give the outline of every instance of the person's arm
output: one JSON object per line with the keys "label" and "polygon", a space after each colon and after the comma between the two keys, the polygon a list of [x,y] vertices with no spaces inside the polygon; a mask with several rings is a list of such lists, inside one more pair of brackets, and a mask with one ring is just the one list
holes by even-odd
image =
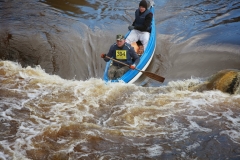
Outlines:
{"label": "person's arm", "polygon": [[136,15],[137,9],[135,12],[135,18],[132,24],[132,26],[134,26],[136,19]]}
{"label": "person's arm", "polygon": [[136,19],[135,19],[132,24],[132,26],[134,26]]}
{"label": "person's arm", "polygon": [[152,20],[153,16],[153,14],[152,13],[148,13],[150,14],[146,15],[144,23],[142,26],[134,26],[134,29],[136,29],[140,31],[147,31],[148,27],[152,26],[151,25]]}
{"label": "person's arm", "polygon": [[[113,45],[112,45],[109,50],[109,51],[106,55],[106,56],[111,57],[113,57]],[[108,62],[110,59],[106,58],[104,58],[104,61]]]}
{"label": "person's arm", "polygon": [[137,66],[140,60],[140,58],[135,51],[133,47],[131,47],[130,50],[130,55],[134,61],[134,64],[133,65]]}

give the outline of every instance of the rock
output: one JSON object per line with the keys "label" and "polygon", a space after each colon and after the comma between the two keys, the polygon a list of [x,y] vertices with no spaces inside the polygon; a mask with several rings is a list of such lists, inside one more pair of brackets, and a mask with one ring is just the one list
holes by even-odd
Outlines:
{"label": "rock", "polygon": [[233,94],[239,94],[240,92],[240,85],[239,87],[240,79],[240,72],[239,70],[229,69],[227,70],[223,70],[218,72],[212,76],[206,81],[201,84],[192,87],[188,90],[195,91],[201,91],[199,92],[210,90],[219,90],[226,93]]}

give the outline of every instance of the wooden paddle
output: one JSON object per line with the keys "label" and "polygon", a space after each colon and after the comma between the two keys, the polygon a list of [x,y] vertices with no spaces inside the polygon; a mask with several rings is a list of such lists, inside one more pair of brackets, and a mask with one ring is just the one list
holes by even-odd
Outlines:
{"label": "wooden paddle", "polygon": [[[155,74],[147,71],[143,71],[136,68],[134,69],[137,70],[141,72],[147,76],[148,77],[155,80],[160,82],[164,82],[165,78]],[[129,66],[129,65],[117,60],[107,56],[104,57],[107,58],[119,63],[125,65],[125,66]]]}

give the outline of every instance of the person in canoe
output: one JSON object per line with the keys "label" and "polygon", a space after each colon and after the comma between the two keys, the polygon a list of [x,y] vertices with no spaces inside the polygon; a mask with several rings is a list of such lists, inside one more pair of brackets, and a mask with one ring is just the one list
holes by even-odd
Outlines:
{"label": "person in canoe", "polygon": [[115,59],[123,63],[127,64],[128,65],[124,65],[117,62],[113,61],[112,65],[109,68],[108,73],[108,77],[110,80],[114,80],[118,78],[119,78],[131,68],[131,69],[135,69],[135,66],[139,63],[140,59],[138,55],[136,53],[133,47],[129,44],[125,42],[125,36],[120,34],[116,36],[116,43],[113,44],[110,48],[108,53],[106,54],[102,53],[101,56],[107,63],[110,59],[105,56]]}
{"label": "person in canoe", "polygon": [[126,37],[126,42],[130,44],[140,41],[144,48],[144,50],[146,49],[149,39],[150,35],[151,21],[152,23],[153,14],[148,9],[147,2],[144,0],[143,0],[139,3],[139,7],[135,12],[135,19],[132,25],[128,27],[129,31],[130,29],[131,31],[127,38]]}

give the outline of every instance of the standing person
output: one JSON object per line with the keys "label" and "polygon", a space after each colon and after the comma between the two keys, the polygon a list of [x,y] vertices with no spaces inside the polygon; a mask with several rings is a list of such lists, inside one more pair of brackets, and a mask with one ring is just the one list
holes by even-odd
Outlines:
{"label": "standing person", "polygon": [[113,44],[110,48],[108,54],[101,54],[101,57],[105,59],[104,60],[107,62],[111,59],[106,58],[106,56],[110,57],[129,65],[129,66],[124,65],[113,61],[113,63],[109,68],[108,73],[108,77],[111,81],[112,80],[119,78],[131,68],[131,69],[135,69],[135,67],[139,62],[140,58],[139,57],[136,53],[133,47],[129,44],[125,42],[125,39],[123,35],[117,35],[116,38],[116,43]]}
{"label": "standing person", "polygon": [[151,24],[153,16],[149,9],[148,11],[147,2],[144,0],[143,0],[139,3],[139,7],[135,12],[135,19],[132,25],[128,27],[129,31],[130,29],[131,31],[127,38],[126,37],[126,42],[130,44],[134,43],[132,42],[137,42],[139,39],[144,47],[144,51],[146,48],[149,40],[150,34]]}

